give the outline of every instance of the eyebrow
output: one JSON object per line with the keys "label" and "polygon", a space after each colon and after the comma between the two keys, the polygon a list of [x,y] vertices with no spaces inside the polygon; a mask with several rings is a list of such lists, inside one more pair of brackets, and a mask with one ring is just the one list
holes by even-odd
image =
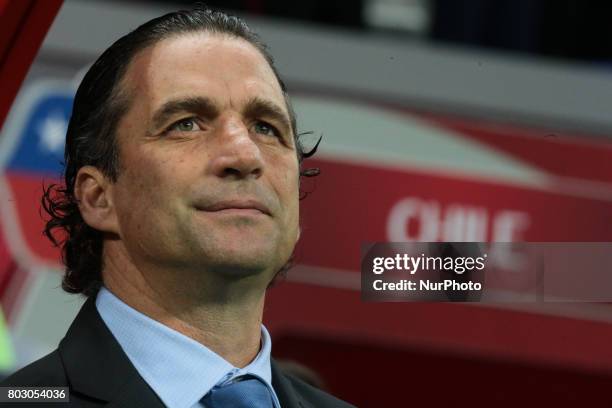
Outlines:
{"label": "eyebrow", "polygon": [[[155,111],[152,118],[152,124],[154,129],[158,129],[164,126],[167,121],[177,113],[186,112],[196,113],[210,119],[212,119],[219,115],[220,111],[216,104],[210,98],[204,97],[188,97],[168,101]],[[242,115],[251,119],[263,117],[268,118],[277,122],[284,128],[283,132],[292,133],[292,125],[287,113],[275,103],[266,99],[255,97],[247,102],[242,112]]]}
{"label": "eyebrow", "polygon": [[153,129],[159,129],[174,115],[181,112],[188,112],[197,113],[208,118],[213,118],[218,116],[219,112],[216,106],[211,99],[204,97],[188,97],[186,98],[176,99],[165,102],[161,107],[154,112],[152,119]]}
{"label": "eyebrow", "polygon": [[291,123],[287,113],[274,102],[256,97],[248,101],[242,113],[246,118],[260,118],[262,117],[269,118],[279,123],[284,129],[280,130],[291,134],[292,130]]}

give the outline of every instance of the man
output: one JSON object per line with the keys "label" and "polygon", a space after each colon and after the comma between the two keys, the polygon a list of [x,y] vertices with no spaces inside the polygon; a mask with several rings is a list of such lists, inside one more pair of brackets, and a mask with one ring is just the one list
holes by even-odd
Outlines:
{"label": "man", "polygon": [[66,141],[64,187],[47,189],[43,202],[51,217],[45,233],[54,240],[56,227],[66,234],[62,246],[66,272],[62,287],[69,292],[84,294],[89,297],[57,350],[13,375],[3,386],[70,386],[70,403],[79,406],[163,407],[349,407],[343,402],[282,373],[270,358],[271,339],[261,322],[266,288],[287,263],[299,236],[299,179],[302,158],[306,156],[297,138],[295,121],[285,88],[263,43],[240,19],[207,9],[167,14],[149,22],[117,41],[91,67],[77,91]]}

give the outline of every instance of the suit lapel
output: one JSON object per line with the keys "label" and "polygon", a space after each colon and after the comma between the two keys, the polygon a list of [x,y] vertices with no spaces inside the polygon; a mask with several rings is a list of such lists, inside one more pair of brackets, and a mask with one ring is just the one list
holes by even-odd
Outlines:
{"label": "suit lapel", "polygon": [[279,369],[273,359],[271,360],[272,378],[272,385],[281,405],[282,408],[314,408],[300,397],[287,377]]}
{"label": "suit lapel", "polygon": [[[95,295],[85,302],[64,338],[60,343],[59,350],[71,388],[76,392],[98,400],[101,404],[108,403],[107,408],[164,408],[164,404],[138,373],[100,316],[95,305]],[[298,394],[288,378],[282,373],[271,359],[272,384],[281,404],[282,408],[315,408]]]}
{"label": "suit lapel", "polygon": [[125,385],[106,407],[111,408],[165,408],[165,406],[157,396],[144,381],[139,375],[138,378],[132,377],[131,381]]}
{"label": "suit lapel", "polygon": [[95,305],[95,296],[91,296],[84,304],[59,346],[59,350],[71,387],[77,392],[102,401],[110,402],[109,407],[140,407],[163,408],[163,404],[153,391],[137,372],[100,316]]}

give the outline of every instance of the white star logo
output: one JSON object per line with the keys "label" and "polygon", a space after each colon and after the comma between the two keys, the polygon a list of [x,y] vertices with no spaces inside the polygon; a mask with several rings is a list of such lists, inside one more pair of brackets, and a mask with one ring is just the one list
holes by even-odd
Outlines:
{"label": "white star logo", "polygon": [[42,121],[38,127],[39,141],[39,148],[47,153],[61,153],[63,148],[68,124],[66,119],[61,112],[54,112],[49,115]]}

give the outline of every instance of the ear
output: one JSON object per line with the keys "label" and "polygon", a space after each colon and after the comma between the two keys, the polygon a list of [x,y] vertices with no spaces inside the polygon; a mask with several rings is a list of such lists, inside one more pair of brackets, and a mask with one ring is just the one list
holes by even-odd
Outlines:
{"label": "ear", "polygon": [[119,233],[117,218],[114,206],[112,200],[112,183],[98,168],[91,166],[83,166],[78,171],[75,182],[75,196],[78,201],[81,215],[87,225],[100,231],[107,232]]}

